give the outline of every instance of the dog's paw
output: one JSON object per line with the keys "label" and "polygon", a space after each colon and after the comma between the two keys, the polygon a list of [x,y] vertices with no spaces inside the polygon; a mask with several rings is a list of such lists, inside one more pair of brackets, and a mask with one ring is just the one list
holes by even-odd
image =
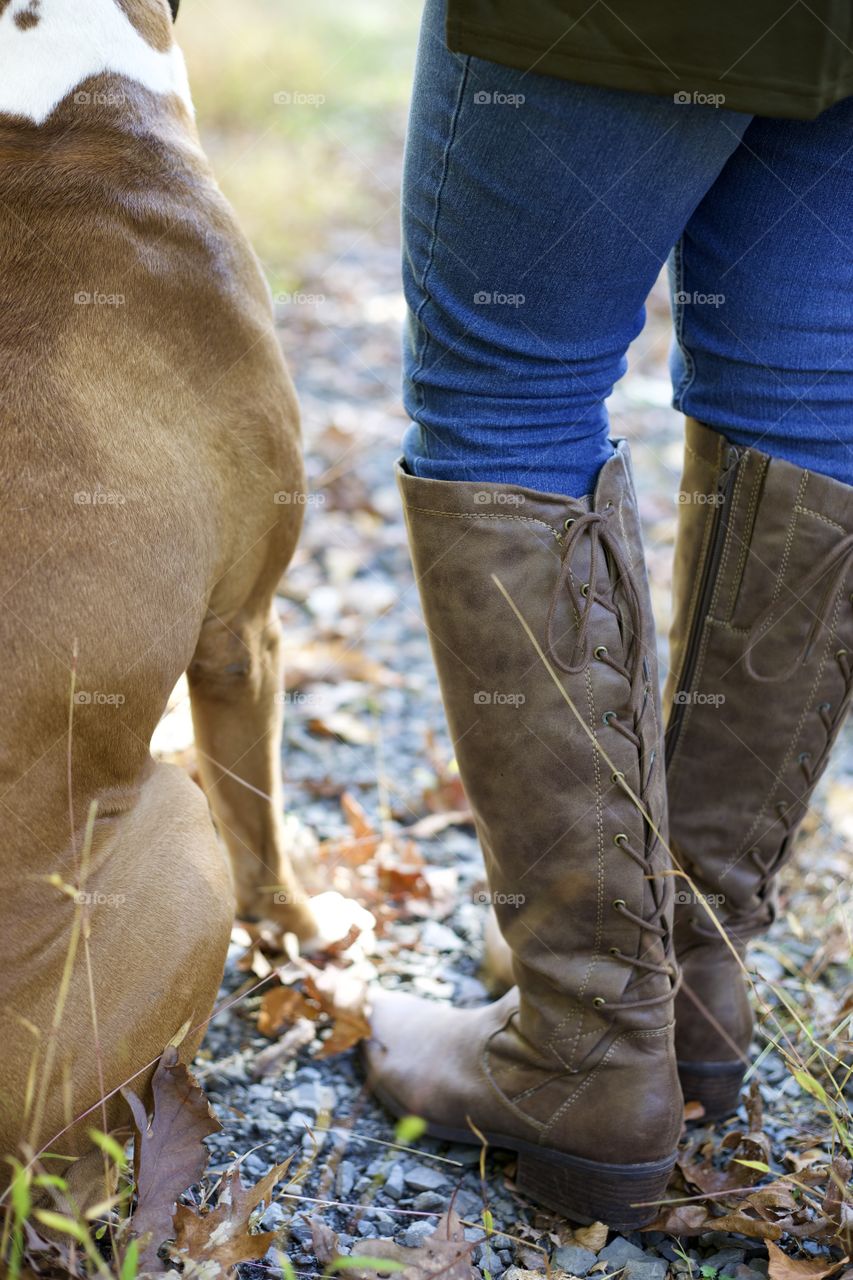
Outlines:
{"label": "dog's paw", "polygon": [[317,926],[315,935],[301,946],[303,951],[322,950],[347,939],[354,930],[358,930],[358,940],[363,949],[370,949],[365,945],[372,938],[375,927],[375,918],[371,913],[354,900],[345,897],[336,891],[326,891],[310,898],[309,907]]}

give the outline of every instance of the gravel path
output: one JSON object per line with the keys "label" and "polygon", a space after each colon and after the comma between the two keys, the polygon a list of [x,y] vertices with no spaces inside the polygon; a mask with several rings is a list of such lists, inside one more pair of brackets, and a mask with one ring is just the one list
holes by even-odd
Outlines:
{"label": "gravel path", "polygon": [[[435,767],[451,755],[410,570],[392,468],[404,422],[399,401],[399,333],[402,314],[395,250],[362,244],[358,251],[332,250],[299,299],[280,303],[283,341],[302,399],[309,473],[316,494],[308,509],[305,539],[283,589],[287,669],[285,765],[289,822],[302,845],[347,834],[340,793],[355,795],[377,828],[398,831],[428,813],[425,793],[436,784]],[[315,1214],[337,1233],[342,1252],[366,1252],[377,1235],[417,1246],[452,1199],[473,1244],[473,1266],[485,1276],[518,1280],[512,1268],[545,1270],[545,1258],[569,1275],[622,1273],[626,1280],[663,1280],[665,1274],[759,1280],[768,1274],[767,1250],[759,1240],[715,1231],[683,1240],[658,1231],[581,1245],[567,1225],[537,1211],[514,1194],[510,1157],[488,1154],[486,1198],[480,1181],[477,1150],[417,1139],[412,1150],[396,1149],[393,1121],[365,1093],[356,1051],[318,1060],[318,1041],[305,1045],[272,1076],[256,1078],[257,1055],[272,1043],[256,1029],[259,994],[246,996],[213,1022],[196,1067],[225,1128],[209,1142],[214,1173],[240,1154],[248,1182],[296,1151],[305,1164],[297,1198],[282,1198],[265,1211],[263,1226],[280,1232],[281,1246],[301,1276],[319,1273],[309,1221]],[[781,980],[817,1029],[838,1020],[843,998],[845,947],[842,916],[853,808],[853,755],[848,734],[825,781],[788,881],[791,890],[772,937],[756,952],[756,966],[771,981]],[[474,1005],[488,996],[477,975],[485,908],[476,901],[484,870],[472,829],[453,825],[419,844],[435,899],[419,918],[414,898],[397,919],[387,918],[373,954],[359,959],[359,971],[438,1000]],[[668,406],[666,304],[656,293],[628,375],[613,397],[614,434],[628,434],[634,453],[664,655],[670,569],[680,460],[679,422]],[[760,1086],[773,1169],[787,1172],[786,1154],[816,1147],[830,1153],[828,1125],[773,1051],[761,1061]],[[320,644],[381,667],[375,679],[311,656]],[[244,949],[236,935],[224,988],[234,993],[248,978],[236,965]],[[244,1277],[281,1274],[271,1253],[261,1264],[243,1266]],[[489,1240],[482,1224],[486,1205],[495,1223]],[[748,1128],[745,1113],[728,1128]]]}

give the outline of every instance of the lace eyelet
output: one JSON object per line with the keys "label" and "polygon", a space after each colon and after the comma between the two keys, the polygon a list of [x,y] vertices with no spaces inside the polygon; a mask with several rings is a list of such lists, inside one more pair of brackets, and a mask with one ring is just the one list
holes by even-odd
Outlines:
{"label": "lace eyelet", "polygon": [[592,1003],[594,1007],[600,1008],[606,1004],[606,999],[600,996],[598,996],[593,998]]}
{"label": "lace eyelet", "polygon": [[611,781],[614,783],[624,782],[625,776],[623,772],[619,771],[615,771],[611,776]]}
{"label": "lace eyelet", "polygon": [[564,530],[568,531],[576,522],[576,518],[567,518],[564,522]]}
{"label": "lace eyelet", "polygon": [[616,957],[621,955],[619,948],[615,947],[609,947],[609,955]]}
{"label": "lace eyelet", "polygon": [[601,660],[608,655],[608,651],[607,647],[603,645],[599,645],[593,650],[594,655],[597,659]]}
{"label": "lace eyelet", "polygon": [[839,648],[841,649],[837,650],[834,656],[838,660],[847,656],[848,656],[848,650],[844,648]]}
{"label": "lace eyelet", "polygon": [[620,832],[614,835],[613,841],[619,848],[628,844],[628,837],[626,833]]}
{"label": "lace eyelet", "polygon": [[811,759],[811,752],[803,752],[798,755],[797,759],[800,764],[807,762]]}
{"label": "lace eyelet", "polygon": [[615,910],[621,910],[627,906],[626,900],[619,898],[612,900],[612,908]]}
{"label": "lace eyelet", "polygon": [[822,712],[827,712],[831,711],[831,704],[828,702],[824,702],[818,705],[817,711]]}
{"label": "lace eyelet", "polygon": [[588,598],[589,592],[590,584],[587,582],[581,585],[581,594],[584,598]]}
{"label": "lace eyelet", "polygon": [[603,723],[608,726],[613,719],[618,719],[617,713],[613,711],[606,711],[602,717]]}

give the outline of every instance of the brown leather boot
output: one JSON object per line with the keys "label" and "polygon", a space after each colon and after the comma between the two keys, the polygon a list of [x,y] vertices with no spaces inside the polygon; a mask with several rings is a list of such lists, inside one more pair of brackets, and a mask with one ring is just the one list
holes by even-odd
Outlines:
{"label": "brown leather boot", "polygon": [[[370,1081],[392,1112],[424,1116],[436,1137],[476,1143],[475,1125],[493,1145],[518,1151],[518,1189],[578,1222],[599,1219],[626,1229],[651,1219],[672,1167],[683,1114],[672,1042],[674,968],[670,935],[673,881],[661,873],[667,868],[662,740],[654,633],[627,448],[623,443],[603,468],[593,499],[575,500],[503,485],[430,481],[399,473],[415,569],[460,771],[478,825],[494,907],[513,955],[516,986],[500,1002],[475,1010],[457,1010],[400,993],[376,992],[368,1057]],[[532,632],[532,640],[493,578],[498,578]]]}
{"label": "brown leather boot", "polygon": [[[765,929],[774,918],[774,878],[791,851],[793,839],[848,707],[853,679],[853,490],[844,484],[751,449],[737,448],[707,426],[688,420],[675,569],[670,673],[664,699],[669,710],[666,737],[671,849],[676,860],[692,876],[697,892],[682,884],[676,894],[676,948],[684,979],[676,1004],[676,1047],[685,1099],[701,1101],[709,1118],[719,1118],[735,1109],[748,1058],[753,1023],[745,976],[741,965],[748,940]],[[713,908],[734,950],[718,932],[703,902]]]}

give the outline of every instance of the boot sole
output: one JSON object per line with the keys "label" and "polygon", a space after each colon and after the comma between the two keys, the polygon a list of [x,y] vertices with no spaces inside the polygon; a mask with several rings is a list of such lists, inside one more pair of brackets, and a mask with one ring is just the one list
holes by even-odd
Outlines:
{"label": "boot sole", "polygon": [[[676,1154],[654,1162],[625,1165],[596,1162],[584,1158],[547,1150],[518,1138],[492,1133],[486,1135],[489,1145],[515,1152],[518,1156],[516,1187],[522,1195],[576,1223],[587,1224],[600,1221],[617,1230],[635,1230],[650,1223],[657,1215],[675,1164]],[[465,1145],[479,1145],[471,1129],[460,1130],[427,1122],[427,1134],[440,1141]],[[373,1093],[384,1107],[399,1119],[410,1113],[380,1087],[371,1085]]]}
{"label": "boot sole", "polygon": [[679,1077],[685,1102],[700,1102],[705,1113],[700,1122],[722,1120],[732,1115],[738,1107],[746,1069],[745,1063],[737,1062],[732,1063],[718,1062],[679,1062],[677,1064]]}

